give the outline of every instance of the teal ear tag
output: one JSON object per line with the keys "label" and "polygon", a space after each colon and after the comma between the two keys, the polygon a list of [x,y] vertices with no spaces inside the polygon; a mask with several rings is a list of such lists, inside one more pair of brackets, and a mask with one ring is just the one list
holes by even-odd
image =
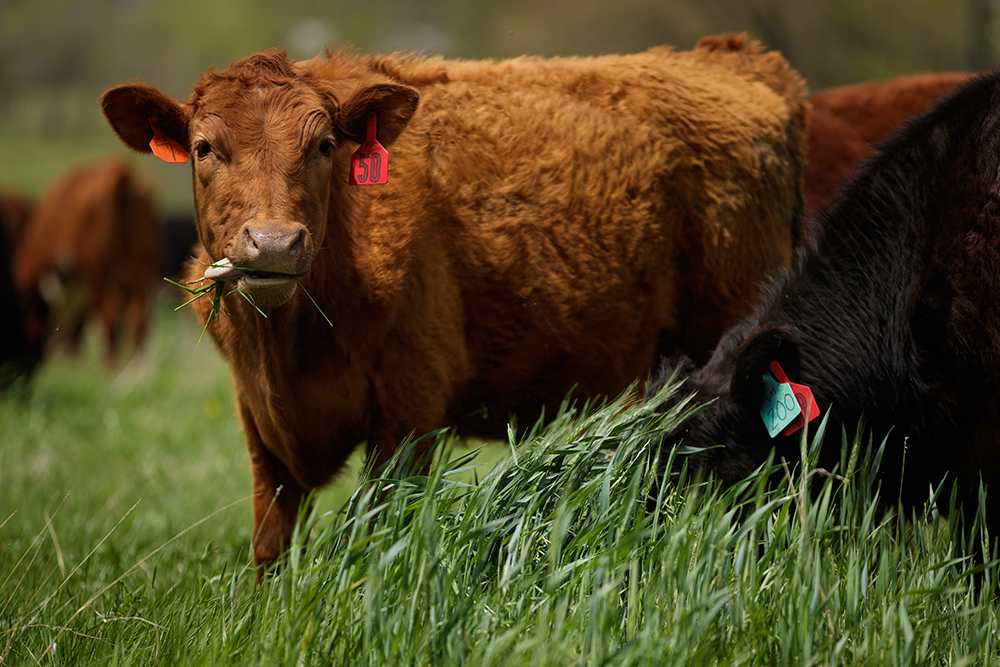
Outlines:
{"label": "teal ear tag", "polygon": [[795,397],[794,391],[788,383],[779,383],[765,373],[762,377],[765,383],[764,399],[760,412],[770,437],[773,438],[798,417],[801,412],[801,408]]}

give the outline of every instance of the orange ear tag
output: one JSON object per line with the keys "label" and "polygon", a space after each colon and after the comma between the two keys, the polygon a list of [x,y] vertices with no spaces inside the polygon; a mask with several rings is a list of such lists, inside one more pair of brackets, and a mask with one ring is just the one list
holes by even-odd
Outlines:
{"label": "orange ear tag", "polygon": [[188,155],[185,149],[177,142],[163,134],[154,120],[150,118],[150,125],[153,131],[154,136],[149,145],[154,155],[167,163],[186,163],[188,160]]}
{"label": "orange ear tag", "polygon": [[367,136],[365,141],[351,157],[350,175],[349,180],[350,185],[367,185],[386,184],[388,180],[388,154],[386,150],[378,141],[376,137],[377,127],[377,115],[373,113],[368,113]]}

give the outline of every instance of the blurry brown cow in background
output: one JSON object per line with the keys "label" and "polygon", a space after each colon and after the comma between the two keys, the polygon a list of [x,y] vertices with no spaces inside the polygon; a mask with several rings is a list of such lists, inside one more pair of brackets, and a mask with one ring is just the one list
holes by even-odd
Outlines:
{"label": "blurry brown cow in background", "polygon": [[810,98],[807,162],[805,176],[805,212],[807,220],[814,221],[833,201],[839,189],[863,162],[875,153],[878,145],[910,118],[925,111],[940,98],[971,79],[973,73],[928,73],[899,77],[888,81],[864,83],[831,88],[815,94]]}
{"label": "blurry brown cow in background", "polygon": [[14,285],[23,298],[41,297],[50,312],[45,334],[76,347],[86,323],[94,316],[101,323],[107,343],[109,364],[116,359],[124,332],[138,348],[145,336],[151,289],[154,282],[160,280],[160,230],[150,187],[122,161],[107,161],[80,166],[59,179],[42,195],[15,244],[12,264]]}

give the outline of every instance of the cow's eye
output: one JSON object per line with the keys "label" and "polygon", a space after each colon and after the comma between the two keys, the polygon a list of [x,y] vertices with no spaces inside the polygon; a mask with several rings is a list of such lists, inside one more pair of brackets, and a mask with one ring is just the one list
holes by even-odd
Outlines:
{"label": "cow's eye", "polygon": [[211,144],[205,140],[201,140],[196,143],[195,148],[195,152],[198,158],[204,158],[211,154],[213,151]]}
{"label": "cow's eye", "polygon": [[325,139],[320,142],[318,149],[320,154],[327,157],[331,156],[335,148],[335,142],[331,139]]}

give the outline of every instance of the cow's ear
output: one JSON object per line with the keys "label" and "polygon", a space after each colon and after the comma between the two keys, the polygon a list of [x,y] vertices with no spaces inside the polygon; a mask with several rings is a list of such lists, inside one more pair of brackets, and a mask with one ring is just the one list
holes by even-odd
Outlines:
{"label": "cow's ear", "polygon": [[109,123],[125,144],[137,151],[146,153],[151,152],[150,143],[154,136],[154,124],[163,135],[183,147],[189,146],[188,127],[189,117],[186,108],[154,87],[141,84],[131,84],[114,88],[104,93],[101,99],[102,109]]}
{"label": "cow's ear", "polygon": [[419,101],[419,94],[414,88],[394,83],[380,83],[373,85],[361,86],[342,104],[340,115],[341,130],[345,137],[359,144],[365,141],[366,137],[368,115],[374,112],[377,116],[377,140],[384,146],[390,145],[405,128],[415,112]]}
{"label": "cow's ear", "polygon": [[[945,275],[935,268],[921,289],[918,297],[915,301],[910,319],[910,326],[915,341],[920,349],[929,353],[927,358],[940,358],[940,351],[947,348],[949,341],[948,331],[955,313],[954,302],[956,298],[955,290]],[[954,266],[966,267],[965,262],[954,262]]]}
{"label": "cow's ear", "polygon": [[800,361],[798,341],[793,329],[785,325],[765,325],[750,334],[737,356],[731,386],[731,397],[739,404],[749,409],[758,409],[763,401],[765,387],[762,376],[770,372],[770,363],[776,360],[793,383],[800,374]]}

